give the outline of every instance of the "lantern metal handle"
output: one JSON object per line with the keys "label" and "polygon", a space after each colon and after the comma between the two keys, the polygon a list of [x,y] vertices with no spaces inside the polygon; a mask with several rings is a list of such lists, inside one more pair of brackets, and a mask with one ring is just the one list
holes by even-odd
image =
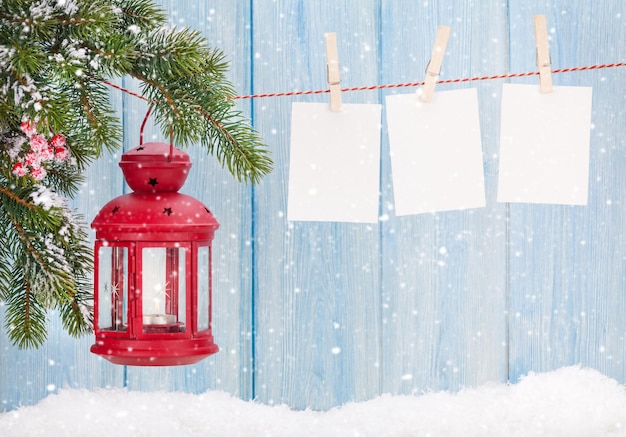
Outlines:
{"label": "lantern metal handle", "polygon": [[[145,116],[140,128],[140,132],[139,145],[143,145],[143,135],[145,126],[150,115],[154,104],[153,102],[148,108]],[[169,154],[167,158],[167,162],[171,162],[174,148],[173,143],[173,126],[174,125],[170,124],[170,145]]]}

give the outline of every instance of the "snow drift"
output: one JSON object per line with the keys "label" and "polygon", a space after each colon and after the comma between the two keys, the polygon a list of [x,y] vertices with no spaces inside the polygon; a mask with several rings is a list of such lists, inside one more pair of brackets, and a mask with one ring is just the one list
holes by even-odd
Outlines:
{"label": "snow drift", "polygon": [[48,397],[36,405],[0,414],[0,434],[8,436],[143,436],[325,436],[391,436],[525,436],[565,436],[569,437],[626,436],[626,391],[624,386],[594,370],[578,367],[566,367],[553,372],[529,375],[516,384],[510,385],[493,383],[455,393],[435,392],[417,396],[383,395],[367,402],[353,403],[325,412],[309,411],[294,411],[285,406],[269,406],[241,400],[223,392],[210,391],[201,395],[166,392],[136,392],[119,389],[90,391],[67,389]]}

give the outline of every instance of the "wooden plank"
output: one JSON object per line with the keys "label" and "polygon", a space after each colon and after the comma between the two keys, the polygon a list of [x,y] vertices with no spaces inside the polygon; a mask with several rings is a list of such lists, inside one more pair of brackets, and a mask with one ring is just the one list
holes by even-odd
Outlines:
{"label": "wooden plank", "polygon": [[[142,369],[117,367],[88,353],[91,337],[76,341],[65,335],[53,313],[49,342],[39,351],[20,351],[10,346],[3,331],[0,335],[0,410],[34,404],[58,388],[124,386],[140,390],[166,389],[200,392],[213,387],[270,404],[285,403],[296,408],[327,409],[347,402],[368,399],[381,392],[416,393],[429,389],[454,389],[491,380],[515,380],[530,371],[543,371],[581,362],[625,383],[626,284],[624,278],[626,217],[624,156],[623,70],[617,69],[553,75],[555,85],[593,85],[594,99],[589,206],[583,207],[496,204],[500,88],[503,81],[437,86],[437,91],[471,86],[478,87],[486,178],[487,209],[395,218],[387,137],[383,131],[381,225],[286,222],[290,111],[292,101],[328,101],[328,95],[263,99],[240,103],[271,146],[277,169],[255,189],[237,183],[198,148],[190,148],[195,167],[184,190],[206,202],[222,224],[214,243],[214,330],[221,353],[197,365],[178,368]],[[621,1],[559,3],[515,0],[467,5],[462,0],[421,2],[390,0],[306,2],[287,0],[272,2],[175,2],[167,0],[165,4],[173,24],[197,27],[231,58],[231,78],[240,93],[327,88],[323,33],[337,31],[343,86],[421,81],[438,24],[453,27],[441,78],[465,77],[536,69],[532,24],[533,14],[547,14],[553,68],[612,62],[626,59],[626,48],[612,42],[626,39],[626,24]],[[123,193],[117,155],[99,160],[89,169],[87,183],[74,203],[89,221],[106,201]],[[136,146],[146,104],[114,91],[114,100],[125,121],[125,148]],[[343,93],[344,103],[382,102],[386,93],[414,92],[414,88],[391,91]],[[536,76],[513,82],[537,83]]]}
{"label": "wooden plank", "polygon": [[[329,102],[329,95],[312,97],[259,99],[254,102],[254,122],[271,147],[276,166],[274,172],[255,189],[254,229],[255,275],[255,395],[259,401],[270,404],[287,404],[295,408],[327,409],[347,402],[367,399],[379,393],[379,246],[379,234],[377,225],[332,223],[286,222],[291,102]],[[342,87],[378,83],[378,2],[374,0],[361,1],[305,2],[294,0],[278,0],[253,6],[254,56],[253,60],[254,92],[267,92],[293,90],[327,89],[324,32],[336,32],[342,80]],[[376,92],[342,94],[343,103],[377,103]]]}
{"label": "wooden plank", "polygon": [[[140,390],[171,390],[201,393],[209,389],[223,390],[249,400],[252,396],[252,360],[251,258],[252,254],[251,235],[251,186],[240,183],[199,145],[184,149],[190,155],[193,166],[186,183],[181,191],[197,198],[210,208],[220,224],[213,243],[213,331],[220,353],[191,366],[156,368],[128,367],[128,388]],[[216,0],[197,2],[168,1],[162,1],[173,26],[188,26],[201,32],[211,45],[223,50],[230,64],[228,76],[239,93],[245,94],[251,91],[251,80],[249,68],[250,48],[249,28],[250,2],[233,2],[225,0]],[[128,139],[125,147],[135,147],[139,128],[145,112],[145,104],[135,99],[131,104],[125,134]],[[154,128],[148,127],[144,138],[168,142]],[[250,117],[250,102],[239,102],[238,108]]]}
{"label": "wooden plank", "polygon": [[[497,153],[500,80],[468,84],[437,85],[436,92],[475,86],[478,92],[485,175],[487,208],[400,217],[394,216],[392,183],[387,134],[383,132],[382,173],[382,209],[387,220],[382,223],[382,385],[384,392],[406,394],[432,390],[454,390],[491,380],[502,381],[506,379],[506,255],[505,207],[495,203],[496,189],[495,157]],[[469,7],[462,1],[440,2],[382,1],[382,83],[421,82],[431,54],[432,43],[439,25],[451,26],[452,32],[443,62],[440,79],[468,77],[504,72],[506,65],[506,5],[495,2],[478,2]],[[414,93],[416,88],[405,88],[381,93]]]}
{"label": "wooden plank", "polygon": [[[597,369],[623,383],[625,379],[626,285],[624,278],[626,243],[626,204],[623,200],[626,188],[624,161],[626,128],[624,124],[624,72],[620,69],[553,75],[554,86],[593,86],[593,108],[590,153],[589,202],[585,207],[510,204],[511,332],[511,380],[515,381],[530,371],[547,371],[558,367],[580,363]],[[532,43],[532,15],[546,14],[550,38],[552,69],[614,62],[626,58],[626,47],[612,42],[626,39],[626,24],[623,1],[558,3],[533,1],[510,2],[511,44],[510,63],[512,72],[534,70],[535,53]]]}

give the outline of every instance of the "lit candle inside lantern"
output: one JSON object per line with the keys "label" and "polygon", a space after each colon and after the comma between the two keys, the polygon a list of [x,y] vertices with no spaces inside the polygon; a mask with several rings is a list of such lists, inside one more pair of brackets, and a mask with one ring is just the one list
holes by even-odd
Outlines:
{"label": "lit candle inside lantern", "polygon": [[168,311],[172,304],[168,305],[170,297],[168,294],[168,286],[169,282],[167,276],[168,269],[166,268],[167,248],[143,248],[142,272],[143,290],[143,301],[144,311],[152,306],[154,314],[143,314],[143,325],[160,325],[173,324],[177,322],[177,314],[168,314]]}
{"label": "lit candle inside lantern", "polygon": [[148,314],[143,316],[143,323],[146,325],[163,325],[172,324],[176,323],[176,316],[167,314]]}

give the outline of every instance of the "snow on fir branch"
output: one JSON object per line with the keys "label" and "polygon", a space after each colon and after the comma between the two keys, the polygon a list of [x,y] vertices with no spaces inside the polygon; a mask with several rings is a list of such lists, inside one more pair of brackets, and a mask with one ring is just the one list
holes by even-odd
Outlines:
{"label": "snow on fir branch", "polygon": [[70,333],[76,335],[90,331],[92,255],[83,220],[64,199],[77,193],[83,181],[82,171],[106,150],[118,150],[121,145],[122,125],[112,106],[106,82],[124,75],[140,81],[142,94],[154,104],[155,118],[165,137],[173,126],[177,146],[198,145],[211,154],[240,181],[256,183],[273,168],[268,147],[235,105],[235,91],[226,77],[228,65],[222,52],[209,46],[200,33],[188,28],[168,28],[166,14],[150,0],[3,0],[0,4],[0,233],[4,236],[0,251],[0,300],[5,310],[5,327],[10,339],[19,347],[37,347],[45,341],[48,309],[58,309],[63,324]]}

